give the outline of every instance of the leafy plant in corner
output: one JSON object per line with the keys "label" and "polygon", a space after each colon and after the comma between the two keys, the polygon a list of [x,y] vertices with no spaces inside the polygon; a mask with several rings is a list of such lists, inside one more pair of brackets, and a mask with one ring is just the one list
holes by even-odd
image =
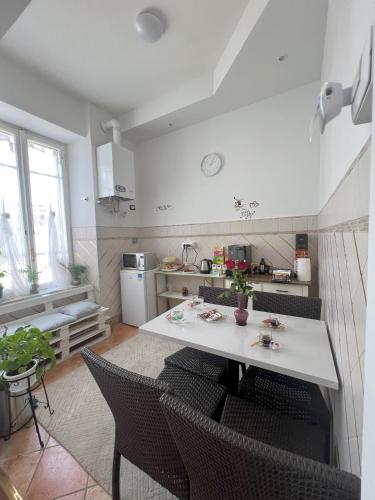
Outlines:
{"label": "leafy plant in corner", "polygon": [[[30,327],[20,327],[14,334],[8,335],[6,329],[4,333],[0,338],[0,370],[4,370],[9,375],[15,375],[24,373],[32,366],[34,361],[50,361],[52,367],[56,364],[56,358],[55,353],[49,342],[52,337],[52,333],[48,332],[42,333],[38,328]],[[43,368],[39,365],[36,370],[38,378],[42,374]]]}
{"label": "leafy plant in corner", "polygon": [[72,277],[72,283],[73,285],[77,285],[81,284],[81,275],[85,272],[87,268],[85,266],[78,264],[73,264],[68,267]]}

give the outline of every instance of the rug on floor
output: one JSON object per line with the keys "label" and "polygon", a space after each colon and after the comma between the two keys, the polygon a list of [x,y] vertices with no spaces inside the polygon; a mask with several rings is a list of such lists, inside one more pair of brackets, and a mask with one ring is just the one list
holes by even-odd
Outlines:
{"label": "rug on floor", "polygon": [[[95,382],[85,364],[47,386],[52,408],[56,411],[51,417],[42,407],[38,412],[38,417],[41,423],[54,438],[69,451],[81,465],[107,492],[111,493],[111,479],[114,436],[114,421],[111,413]],[[110,361],[120,366],[135,372],[155,378],[160,372],[164,364],[165,357],[182,347],[173,343],[139,334],[106,352],[103,356]],[[176,498],[144,473],[124,459],[122,459],[121,474],[121,498],[128,500],[145,499],[166,500]]]}

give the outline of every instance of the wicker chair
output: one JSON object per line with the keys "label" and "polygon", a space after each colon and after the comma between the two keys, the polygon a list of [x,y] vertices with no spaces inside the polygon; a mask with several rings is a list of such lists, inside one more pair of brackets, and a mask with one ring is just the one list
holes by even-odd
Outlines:
{"label": "wicker chair", "polygon": [[[234,500],[239,499],[264,500],[360,500],[360,481],[357,477],[324,464],[269,445],[243,435],[197,412],[170,395],[165,394],[160,398],[162,406],[189,476],[190,484],[190,499],[195,500]],[[267,425],[266,419],[263,425]]]}
{"label": "wicker chair", "polygon": [[[190,347],[186,347],[165,358],[166,365],[172,365],[191,372],[208,378],[217,382],[225,383],[228,375],[228,359],[198,350]],[[224,292],[228,292],[228,289],[224,288],[204,286],[199,286],[199,296],[203,297],[204,301],[209,303],[234,307],[238,306],[237,294],[232,294],[229,296],[222,296]],[[246,364],[240,363],[243,375],[246,370]]]}
{"label": "wicker chair", "polygon": [[[249,367],[239,385],[239,396],[262,405],[279,413],[315,424],[322,425],[329,436],[331,416],[317,385],[291,377],[255,367]],[[263,292],[255,292],[254,309],[277,314],[282,314],[320,320],[321,298],[302,297]]]}
{"label": "wicker chair", "polygon": [[305,421],[301,420],[297,421],[287,416],[280,415],[253,402],[249,402],[234,396],[229,395],[226,399],[224,408],[221,419],[222,424],[242,434],[265,443],[308,458],[324,463],[329,463],[329,438],[321,427],[308,425]]}
{"label": "wicker chair", "polygon": [[[227,296],[223,296],[223,294],[227,294],[229,290],[226,288],[215,287],[205,286],[199,286],[199,296],[203,297],[204,301],[209,303],[226,306],[233,307],[238,307],[238,301],[237,294],[231,294]],[[246,298],[246,308],[247,306],[247,296]]]}
{"label": "wicker chair", "polygon": [[115,500],[120,500],[119,478],[121,455],[126,458],[179,498],[184,499],[189,498],[189,484],[187,475],[159,402],[160,396],[166,392],[171,392],[200,411],[213,416],[225,397],[225,389],[209,381],[181,370],[177,374],[175,368],[172,374],[165,373],[157,380],[130,372],[111,363],[94,353],[89,348],[84,348],[81,353],[110,408],[115,420],[115,440],[112,479],[112,493]]}
{"label": "wicker chair", "polygon": [[285,295],[277,293],[262,292],[256,291],[253,304],[253,310],[262,311],[277,314],[301,317],[320,320],[321,310],[321,299],[314,297],[303,297],[292,295]]}

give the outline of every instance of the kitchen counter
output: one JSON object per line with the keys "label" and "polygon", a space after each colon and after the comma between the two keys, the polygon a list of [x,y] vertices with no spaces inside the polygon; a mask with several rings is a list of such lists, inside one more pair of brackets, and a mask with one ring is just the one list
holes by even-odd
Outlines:
{"label": "kitchen counter", "polygon": [[[176,276],[197,277],[209,279],[222,279],[231,280],[231,277],[227,277],[226,275],[221,275],[212,273],[208,274],[204,274],[199,272],[193,272],[171,271],[164,271],[160,270],[155,273],[168,276]],[[269,275],[252,274],[248,276],[248,281],[254,283],[269,283],[278,284],[278,282],[272,282],[272,277],[273,276]],[[293,279],[288,283],[279,283],[285,285],[299,285],[310,286],[312,282],[297,281],[299,280]]]}

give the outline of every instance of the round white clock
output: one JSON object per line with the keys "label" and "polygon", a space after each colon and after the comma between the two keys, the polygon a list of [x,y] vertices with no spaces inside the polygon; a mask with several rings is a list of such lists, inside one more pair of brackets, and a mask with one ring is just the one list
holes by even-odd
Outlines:
{"label": "round white clock", "polygon": [[223,162],[222,158],[219,154],[215,153],[212,153],[207,155],[202,159],[201,166],[202,172],[207,176],[213,176],[217,174],[223,166]]}

